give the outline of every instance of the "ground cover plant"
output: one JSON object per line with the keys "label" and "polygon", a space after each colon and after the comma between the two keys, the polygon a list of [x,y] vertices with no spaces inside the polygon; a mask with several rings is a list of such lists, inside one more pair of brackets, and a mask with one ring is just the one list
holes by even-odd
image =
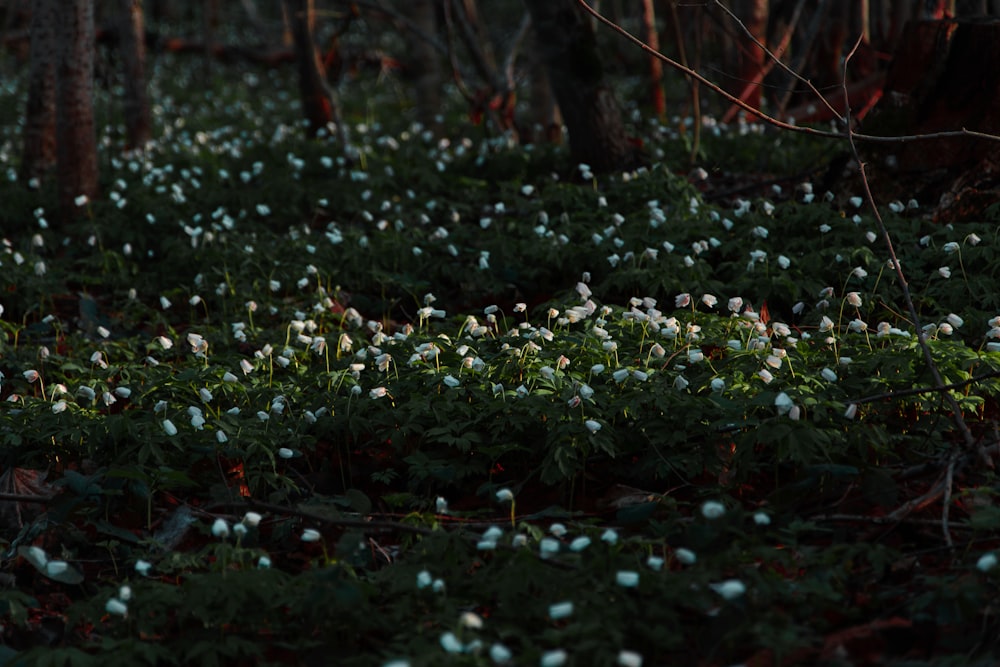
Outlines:
{"label": "ground cover plant", "polygon": [[[457,119],[442,136],[409,121],[374,82],[358,84],[348,153],[330,136],[304,140],[294,92],[281,72],[245,72],[198,91],[190,64],[163,57],[153,78],[160,138],[143,154],[121,154],[111,102],[100,103],[108,121],[103,200],[78,202],[87,214],[71,226],[50,225],[52,191],[25,189],[15,176],[13,128],[4,139],[0,424],[3,459],[3,651],[7,665],[336,664],[348,665],[992,664],[996,651],[996,476],[983,460],[963,450],[960,433],[925,363],[916,337],[922,335],[982,451],[995,456],[1000,334],[996,221],[937,225],[917,201],[879,202],[915,297],[921,330],[909,318],[874,219],[860,196],[820,191],[805,177],[716,199],[702,174],[670,163],[686,146],[672,124],[634,119],[654,159],[643,169],[599,178],[555,148],[517,147]],[[705,162],[739,170],[741,154],[772,153],[783,166],[828,148],[741,122],[705,136]]]}

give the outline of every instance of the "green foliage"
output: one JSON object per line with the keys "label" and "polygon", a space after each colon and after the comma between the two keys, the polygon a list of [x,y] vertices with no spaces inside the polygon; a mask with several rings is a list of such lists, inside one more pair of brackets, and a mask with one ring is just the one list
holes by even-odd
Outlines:
{"label": "green foliage", "polygon": [[[965,458],[957,470],[949,527],[956,550],[943,550],[939,497],[911,516],[892,512],[926,492],[964,442],[946,406],[934,386],[916,336],[922,332],[976,439],[991,445],[1000,368],[995,224],[942,227],[902,204],[884,212],[925,328],[910,323],[871,215],[847,201],[801,191],[719,205],[664,164],[587,182],[559,151],[454,136],[445,142],[378,109],[378,121],[354,127],[357,154],[347,154],[328,137],[302,139],[285,83],[262,99],[256,74],[207,93],[191,90],[185,65],[167,60],[179,79],[158,81],[162,137],[143,157],[108,154],[104,200],[89,203],[85,220],[61,230],[49,222],[52,191],[1,185],[8,218],[0,318],[0,448],[5,470],[49,471],[44,515],[22,502],[4,537],[19,586],[0,595],[13,664],[375,664],[404,658],[414,665],[487,664],[508,649],[515,664],[537,664],[548,651],[566,650],[576,664],[621,664],[620,651],[635,651],[649,664],[836,663],[838,640],[858,664],[856,637],[877,637],[888,660],[990,656],[997,627],[989,608],[996,593],[994,474]],[[735,138],[722,132],[705,142],[709,160],[743,165],[766,147],[786,167],[823,152],[809,143],[777,156],[783,138],[764,133]],[[65,619],[63,640],[39,644],[43,614]]]}

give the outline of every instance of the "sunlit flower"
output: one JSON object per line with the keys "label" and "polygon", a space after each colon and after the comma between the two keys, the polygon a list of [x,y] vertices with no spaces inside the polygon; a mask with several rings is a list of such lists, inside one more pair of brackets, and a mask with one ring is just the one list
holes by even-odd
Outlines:
{"label": "sunlit flower", "polygon": [[714,308],[719,300],[714,295],[708,294],[704,294],[701,299],[704,304],[710,308]]}
{"label": "sunlit flower", "polygon": [[763,369],[758,372],[758,376],[766,383],[764,384],[768,384],[773,380],[773,376],[767,369]]}
{"label": "sunlit flower", "polygon": [[691,299],[690,294],[686,293],[682,293],[675,297],[675,308],[681,308],[685,307],[690,304]]}

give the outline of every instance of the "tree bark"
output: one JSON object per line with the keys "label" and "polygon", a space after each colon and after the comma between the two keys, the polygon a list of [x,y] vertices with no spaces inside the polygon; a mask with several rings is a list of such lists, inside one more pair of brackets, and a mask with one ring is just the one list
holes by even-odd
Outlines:
{"label": "tree bark", "polygon": [[[663,84],[663,68],[662,61],[658,58],[650,55],[648,59],[649,65],[650,87],[651,92],[650,101],[654,112],[661,121],[666,115],[666,105]],[[653,0],[642,0],[642,28],[645,41],[650,48],[660,52],[659,37],[656,25],[655,9]]]}
{"label": "tree bark", "polygon": [[[314,0],[284,0],[287,13],[291,25],[299,71],[299,85],[304,115],[308,123],[308,135],[314,137],[333,120],[340,120],[335,97],[327,82],[325,68],[314,42],[315,19]],[[338,131],[343,131],[342,124],[338,124]]]}
{"label": "tree bark", "polygon": [[25,119],[24,141],[21,174],[22,178],[30,183],[35,179],[41,180],[56,164],[56,61],[57,41],[55,29],[55,0],[37,0],[32,14],[30,30],[30,69]]}
{"label": "tree bark", "polygon": [[[745,102],[756,109],[760,108],[763,81],[760,75],[766,64],[766,56],[763,50],[754,43],[750,38],[743,37],[745,49],[739,54],[740,62],[740,70],[738,84],[741,89],[737,94],[744,93],[742,86],[752,86],[742,97]],[[767,44],[767,30],[769,11],[769,0],[743,0],[736,4],[735,12],[742,21],[753,38],[762,44]]]}
{"label": "tree bark", "polygon": [[57,38],[59,42],[56,72],[57,78],[57,174],[61,218],[71,219],[79,209],[76,200],[81,194],[92,200],[98,193],[98,172],[96,138],[93,104],[93,81],[95,41],[93,0],[60,0],[57,15]]}
{"label": "tree bark", "polygon": [[126,131],[126,145],[128,149],[142,149],[151,140],[151,127],[149,103],[146,86],[145,61],[145,38],[142,0],[120,0],[121,22],[120,28],[122,60],[124,64],[124,112]]}
{"label": "tree bark", "polygon": [[[416,111],[418,119],[426,126],[437,126],[441,105],[441,92],[443,85],[443,74],[440,56],[434,46],[425,39],[408,31],[406,37],[410,49],[416,102]],[[412,23],[426,35],[431,36],[437,35],[437,16],[438,0],[404,0],[400,4],[402,11]]]}
{"label": "tree bark", "polygon": [[594,32],[588,19],[574,0],[524,0],[532,19],[552,86],[568,131],[571,155],[577,162],[589,164],[594,171],[606,172],[627,168],[635,162],[635,152],[626,135],[619,106],[605,79]]}

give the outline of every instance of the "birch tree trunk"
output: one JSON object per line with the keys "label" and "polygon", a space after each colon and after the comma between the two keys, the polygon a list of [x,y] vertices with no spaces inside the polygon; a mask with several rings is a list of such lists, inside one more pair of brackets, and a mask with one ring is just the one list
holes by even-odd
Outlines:
{"label": "birch tree trunk", "polygon": [[98,193],[98,172],[96,138],[93,105],[93,81],[95,41],[93,0],[59,0],[56,32],[58,43],[56,74],[57,172],[61,218],[68,219],[74,217],[79,208],[75,200],[82,195],[92,199]]}
{"label": "birch tree trunk", "polygon": [[55,28],[55,14],[56,0],[36,0],[30,24],[30,69],[25,119],[24,140],[21,173],[22,179],[30,182],[34,179],[41,180],[56,164],[56,62],[57,40]]}
{"label": "birch tree trunk", "polygon": [[150,113],[145,68],[145,36],[142,0],[120,0],[121,23],[120,27],[122,60],[124,64],[124,98],[123,102],[126,131],[126,145],[128,149],[142,149],[151,140]]}

